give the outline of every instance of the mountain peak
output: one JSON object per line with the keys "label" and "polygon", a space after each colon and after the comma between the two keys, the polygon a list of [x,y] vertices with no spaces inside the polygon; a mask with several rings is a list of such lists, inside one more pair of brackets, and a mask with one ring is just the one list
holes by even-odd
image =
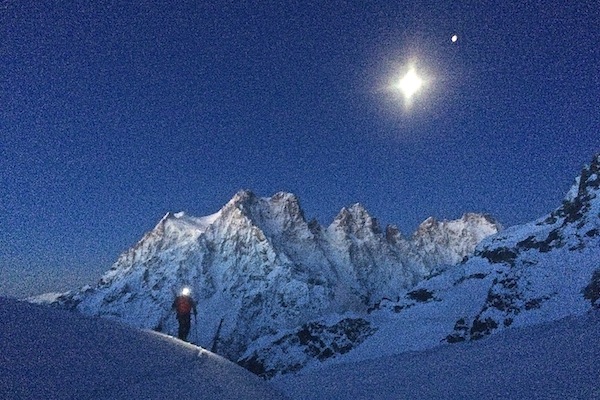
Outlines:
{"label": "mountain peak", "polygon": [[346,221],[350,220],[358,222],[364,222],[368,221],[372,219],[365,207],[361,203],[356,203],[347,207],[343,207],[338,214],[335,219],[342,221]]}
{"label": "mountain peak", "polygon": [[438,221],[433,217],[431,216],[426,219],[418,226],[417,231],[418,232],[424,231],[428,231],[439,225]]}
{"label": "mountain peak", "polygon": [[575,182],[563,200],[563,204],[546,218],[545,223],[555,223],[558,218],[564,218],[564,223],[566,224],[585,219],[587,214],[591,212],[594,214],[593,209],[598,209],[600,212],[600,153],[595,155],[591,163],[583,168],[580,175],[575,180]]}
{"label": "mountain peak", "polygon": [[272,196],[271,196],[270,200],[276,202],[291,202],[295,203],[299,201],[296,195],[292,193],[281,191],[279,192],[278,192]]}
{"label": "mountain peak", "polygon": [[255,202],[257,200],[257,196],[250,190],[246,189],[242,189],[237,192],[226,205],[230,205],[236,207],[242,206],[246,204]]}
{"label": "mountain peak", "polygon": [[348,207],[343,207],[335,218],[331,226],[335,229],[339,229],[347,233],[355,234],[365,229],[374,233],[381,233],[381,230],[377,221],[377,219],[371,216],[363,205],[359,203],[356,203]]}
{"label": "mountain peak", "polygon": [[477,213],[465,213],[460,219],[454,220],[445,220],[439,221],[433,217],[429,217],[419,225],[413,236],[413,238],[421,237],[435,234],[444,231],[450,231],[459,232],[467,229],[471,230],[478,229],[485,231],[485,236],[495,233],[502,230],[502,226],[492,217],[490,215]]}
{"label": "mountain peak", "polygon": [[304,219],[303,211],[301,208],[299,199],[296,195],[291,193],[285,192],[279,192],[274,195],[266,200],[269,206],[273,208],[281,209],[281,212],[285,214],[294,218],[300,217]]}

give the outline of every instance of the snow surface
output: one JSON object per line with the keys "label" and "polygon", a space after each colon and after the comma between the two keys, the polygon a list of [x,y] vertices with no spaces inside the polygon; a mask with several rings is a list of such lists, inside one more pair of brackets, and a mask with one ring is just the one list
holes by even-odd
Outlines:
{"label": "snow surface", "polygon": [[483,340],[441,346],[421,352],[411,352],[352,363],[338,364],[316,370],[280,376],[269,382],[265,382],[226,360],[205,350],[155,332],[136,330],[115,322],[86,317],[71,312],[0,298],[0,317],[4,322],[0,329],[0,398],[8,400],[17,399],[254,399],[330,399],[479,399],[483,398],[530,399],[600,399],[600,310],[591,311],[582,316],[571,316],[555,322],[524,328],[506,330]]}
{"label": "snow surface", "polygon": [[551,323],[507,330],[483,340],[441,346],[421,352],[411,352],[353,363],[339,364],[315,370],[280,376],[271,381],[292,399],[311,399],[316,400],[337,399],[368,400],[387,399],[528,399],[600,399],[600,311],[596,310],[579,317],[569,317]]}
{"label": "snow surface", "polygon": [[0,398],[4,400],[53,399],[128,399],[260,399],[281,399],[285,398],[269,384],[240,367],[203,349],[155,332],[136,330],[116,322],[82,316],[76,313],[0,298],[0,378]]}

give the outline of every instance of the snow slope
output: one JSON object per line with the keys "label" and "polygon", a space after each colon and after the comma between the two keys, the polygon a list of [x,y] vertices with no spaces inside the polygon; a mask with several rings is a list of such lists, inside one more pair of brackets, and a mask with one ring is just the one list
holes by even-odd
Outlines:
{"label": "snow slope", "polygon": [[96,318],[84,317],[76,313],[0,298],[0,397],[5,400],[54,399],[127,399],[254,399],[283,399],[281,395],[267,383],[238,366],[216,355],[168,336],[149,331],[139,331],[117,323]]}
{"label": "snow slope", "polygon": [[317,370],[279,376],[271,381],[292,399],[331,400],[335,399],[372,400],[405,399],[454,399],[458,400],[481,399],[541,400],[562,399],[600,400],[600,311],[596,310],[581,316],[572,316],[555,322],[523,328],[507,330],[483,340],[441,346],[424,351],[407,353],[370,360],[326,367]]}

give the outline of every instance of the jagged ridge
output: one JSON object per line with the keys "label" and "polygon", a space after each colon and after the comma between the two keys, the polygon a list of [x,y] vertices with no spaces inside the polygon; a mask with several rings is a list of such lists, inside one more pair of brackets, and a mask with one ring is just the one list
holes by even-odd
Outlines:
{"label": "jagged ridge", "polygon": [[[96,286],[62,296],[58,301],[76,308],[86,314],[115,318],[134,326],[174,333],[176,328],[170,308],[173,296],[183,285],[190,285],[200,306],[198,343],[210,348],[216,340],[217,351],[231,359],[239,358],[255,339],[300,326],[325,315],[344,313],[350,311],[363,312],[384,297],[395,297],[404,289],[409,288],[430,274],[433,269],[441,264],[453,264],[472,253],[475,246],[482,238],[498,231],[499,225],[488,217],[476,214],[467,214],[457,221],[426,221],[410,239],[406,239],[392,226],[383,231],[360,203],[344,208],[326,229],[312,221],[307,223],[296,195],[280,192],[269,198],[261,198],[246,190],[238,192],[219,212],[207,217],[196,218],[180,213],[169,213],[131,249],[123,254]],[[219,339],[213,335],[222,320]]]}

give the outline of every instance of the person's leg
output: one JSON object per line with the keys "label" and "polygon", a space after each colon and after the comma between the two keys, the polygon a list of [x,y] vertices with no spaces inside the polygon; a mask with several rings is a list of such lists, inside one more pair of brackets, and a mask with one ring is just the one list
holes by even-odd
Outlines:
{"label": "person's leg", "polygon": [[180,322],[179,329],[179,338],[182,340],[187,341],[187,338],[190,330],[191,324],[191,320],[190,315],[186,315],[188,316],[182,316],[179,321]]}

